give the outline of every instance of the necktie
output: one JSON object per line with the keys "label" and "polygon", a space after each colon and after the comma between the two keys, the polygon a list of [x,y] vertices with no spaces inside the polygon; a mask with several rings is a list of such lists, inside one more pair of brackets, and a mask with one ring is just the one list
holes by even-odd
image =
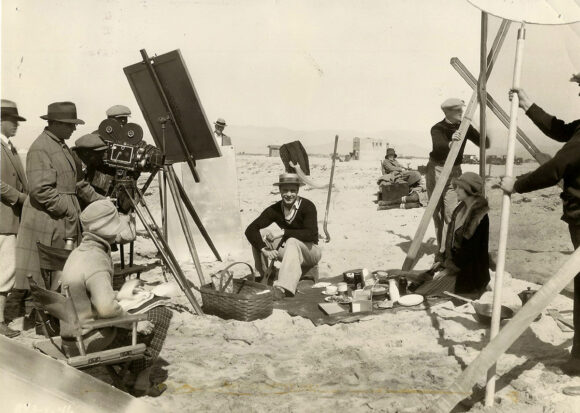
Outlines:
{"label": "necktie", "polygon": [[17,155],[17,153],[16,149],[10,140],[9,142],[8,140],[8,145],[12,153],[12,154]]}

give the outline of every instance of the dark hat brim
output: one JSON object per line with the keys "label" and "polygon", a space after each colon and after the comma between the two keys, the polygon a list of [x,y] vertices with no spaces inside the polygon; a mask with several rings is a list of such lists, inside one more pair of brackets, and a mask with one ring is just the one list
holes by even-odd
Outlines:
{"label": "dark hat brim", "polygon": [[302,182],[275,182],[277,183],[273,183],[273,186],[292,185],[302,186],[306,185]]}
{"label": "dark hat brim", "polygon": [[2,115],[2,120],[7,120],[22,121],[26,121],[26,119],[18,115],[4,115],[3,117]]}
{"label": "dark hat brim", "polygon": [[48,115],[43,115],[39,118],[49,121],[47,120],[55,121],[63,123],[67,123],[84,125],[85,123],[83,120],[79,119],[59,119],[52,117]]}

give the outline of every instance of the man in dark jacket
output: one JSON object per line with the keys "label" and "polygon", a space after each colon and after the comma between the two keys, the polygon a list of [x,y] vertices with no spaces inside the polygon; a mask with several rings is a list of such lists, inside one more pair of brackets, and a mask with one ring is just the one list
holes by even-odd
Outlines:
{"label": "man in dark jacket", "polygon": [[[262,254],[270,260],[281,260],[281,265],[278,275],[278,279],[274,283],[274,299],[280,299],[288,295],[294,295],[302,273],[302,266],[314,266],[321,260],[321,251],[318,245],[318,234],[317,213],[315,205],[309,200],[298,196],[299,188],[302,184],[297,174],[284,173],[279,176],[279,182],[273,184],[280,189],[281,200],[265,209],[246,229],[245,234],[252,246],[256,268],[263,276]],[[275,222],[284,232],[279,244],[279,248],[268,247],[259,231],[266,228]],[[273,240],[270,234],[266,234],[266,241],[271,244]]]}
{"label": "man in dark jacket", "polygon": [[[448,155],[453,141],[461,139],[458,130],[462,120],[464,101],[456,98],[449,98],[442,103],[441,108],[445,115],[444,119],[434,125],[431,129],[433,148],[429,155],[426,174],[426,183],[428,196],[431,197]],[[478,146],[480,145],[480,135],[473,126],[469,126],[462,146],[459,152],[448,180],[433,216],[438,244],[441,248],[444,225],[450,222],[452,212],[458,203],[452,184],[452,178],[458,178],[462,173],[461,164],[466,141],[469,140]],[[486,148],[490,147],[490,140],[486,139]]]}
{"label": "man in dark jacket", "polygon": [[[519,105],[542,132],[554,140],[565,143],[552,159],[538,167],[536,170],[516,178],[508,177],[502,177],[501,188],[507,193],[525,193],[552,186],[563,180],[563,191],[561,195],[563,202],[563,213],[562,220],[567,223],[574,248],[578,248],[580,244],[580,119],[570,123],[566,123],[547,113],[532,101],[523,89],[512,89],[510,93],[510,99],[516,92],[519,99]],[[575,330],[570,360],[563,365],[562,369],[566,374],[580,375],[580,274],[574,278],[574,309],[573,316]],[[580,72],[574,76],[569,80],[580,84]]]}
{"label": "man in dark jacket", "polygon": [[10,139],[15,137],[19,122],[27,120],[18,114],[17,105],[13,102],[2,98],[1,105],[1,156],[0,167],[1,171],[0,178],[0,260],[2,267],[0,274],[0,334],[9,337],[20,335],[18,331],[10,329],[5,322],[4,313],[8,294],[14,285],[15,269],[16,236],[18,232],[22,207],[27,196],[28,184],[23,166],[16,150]]}

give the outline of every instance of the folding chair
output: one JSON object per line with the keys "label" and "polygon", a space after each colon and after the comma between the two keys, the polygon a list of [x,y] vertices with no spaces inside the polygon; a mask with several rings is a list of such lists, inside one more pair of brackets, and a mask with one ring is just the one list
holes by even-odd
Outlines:
{"label": "folding chair", "polygon": [[[73,367],[80,369],[85,369],[98,366],[105,366],[116,387],[125,389],[122,379],[128,367],[130,361],[136,360],[144,357],[146,345],[142,343],[137,344],[137,322],[147,320],[147,314],[139,314],[109,319],[96,320],[81,324],[72,298],[69,293],[68,286],[63,286],[63,294],[40,287],[29,277],[31,292],[32,296],[38,303],[42,310],[72,326],[78,350],[81,355],[67,357],[60,337],[54,337],[34,343],[34,348],[51,357],[64,362]],[[86,347],[82,333],[83,329],[96,330],[101,328],[117,326],[132,323],[132,334],[131,345],[87,353]],[[119,372],[112,366],[121,365]],[[47,336],[46,326],[42,324]]]}

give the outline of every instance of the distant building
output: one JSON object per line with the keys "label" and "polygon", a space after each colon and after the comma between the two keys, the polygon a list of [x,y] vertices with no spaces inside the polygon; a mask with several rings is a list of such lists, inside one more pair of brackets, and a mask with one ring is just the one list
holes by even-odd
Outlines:
{"label": "distant building", "polygon": [[368,137],[364,138],[355,137],[353,140],[353,154],[355,159],[362,160],[380,160],[384,158],[386,153],[386,150],[389,146],[388,142],[385,139],[371,138]]}
{"label": "distant building", "polygon": [[269,157],[277,157],[279,156],[279,152],[281,145],[268,145],[269,153]]}

